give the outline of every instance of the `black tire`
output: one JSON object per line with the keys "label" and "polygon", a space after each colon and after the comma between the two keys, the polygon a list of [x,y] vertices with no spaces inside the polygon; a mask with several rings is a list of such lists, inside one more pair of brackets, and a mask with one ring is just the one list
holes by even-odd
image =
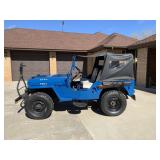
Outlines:
{"label": "black tire", "polygon": [[108,116],[117,116],[124,112],[124,111],[126,108],[126,106],[127,104],[125,95],[121,92],[115,90],[111,90],[111,91],[104,92],[101,98],[100,105],[100,107],[103,113]]}
{"label": "black tire", "polygon": [[37,92],[33,94],[29,96],[29,97],[26,103],[25,108],[26,113],[27,117],[31,118],[32,119],[44,119],[48,118],[51,114],[54,107],[54,104],[52,99],[48,94],[41,92]]}

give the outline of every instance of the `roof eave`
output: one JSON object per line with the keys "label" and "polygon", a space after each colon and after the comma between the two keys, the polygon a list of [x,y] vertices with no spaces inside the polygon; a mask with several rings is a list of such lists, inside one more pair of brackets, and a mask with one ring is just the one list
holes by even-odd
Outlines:
{"label": "roof eave", "polygon": [[99,46],[98,46],[94,48],[93,47],[90,51],[89,49],[89,52],[95,52],[103,49],[110,48],[116,48],[121,49],[119,48],[123,49],[127,49],[129,47],[125,46],[113,46],[105,45],[101,45]]}
{"label": "roof eave", "polygon": [[13,50],[28,50],[41,51],[49,51],[62,52],[82,52],[86,53],[89,51],[85,50],[79,50],[65,49],[50,49],[36,48],[24,48],[10,47],[4,47],[4,49]]}
{"label": "roof eave", "polygon": [[93,48],[87,51],[90,52],[94,52],[104,49],[104,45],[100,45],[98,46]]}
{"label": "roof eave", "polygon": [[134,49],[147,47],[151,46],[155,46],[156,45],[156,41],[151,41],[153,42],[144,43],[132,45],[128,46],[129,49]]}
{"label": "roof eave", "polygon": [[118,48],[127,49],[127,46],[116,46],[112,45],[114,46],[110,45],[104,45],[105,48]]}

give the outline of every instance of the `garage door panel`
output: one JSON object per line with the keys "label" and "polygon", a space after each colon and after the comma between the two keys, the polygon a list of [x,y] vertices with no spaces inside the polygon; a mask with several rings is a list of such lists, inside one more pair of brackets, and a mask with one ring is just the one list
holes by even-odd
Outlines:
{"label": "garage door panel", "polygon": [[34,61],[36,60],[41,61],[45,61],[43,60],[48,61],[49,55],[48,57],[48,53],[39,52],[37,51],[38,52],[28,51],[27,52],[25,51],[20,52],[22,51],[15,51],[17,52],[13,51],[11,53],[12,60],[20,61],[24,60],[24,61],[28,60],[29,61]]}
{"label": "garage door panel", "polygon": [[[72,60],[72,56],[75,54],[62,53],[58,53],[57,56],[57,72],[61,74],[64,74],[69,72],[71,67]],[[86,59],[84,58],[78,57],[77,61],[77,65],[84,74],[86,74]]]}
{"label": "garage door panel", "polygon": [[49,74],[49,54],[47,52],[43,52],[23,51],[12,51],[11,53],[12,65],[12,80],[18,80],[19,78],[19,67],[20,63],[22,63],[27,66],[24,69],[24,77],[25,79],[29,79],[32,76],[34,76],[38,74]]}
{"label": "garage door panel", "polygon": [[156,49],[154,48],[148,48],[148,60],[147,75],[147,87],[156,86]]}

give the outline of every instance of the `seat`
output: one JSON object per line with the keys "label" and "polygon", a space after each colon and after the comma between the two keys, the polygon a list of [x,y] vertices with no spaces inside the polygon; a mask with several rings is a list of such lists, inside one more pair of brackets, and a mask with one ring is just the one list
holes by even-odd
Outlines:
{"label": "seat", "polygon": [[93,83],[92,84],[89,80],[86,80],[82,81],[83,88],[90,88],[91,87]]}

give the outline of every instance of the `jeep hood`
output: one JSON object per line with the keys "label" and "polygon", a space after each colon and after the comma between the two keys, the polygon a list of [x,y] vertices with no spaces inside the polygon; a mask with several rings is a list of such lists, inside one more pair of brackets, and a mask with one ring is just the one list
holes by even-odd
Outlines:
{"label": "jeep hood", "polygon": [[34,87],[37,86],[50,86],[58,84],[65,84],[65,82],[67,78],[67,74],[57,74],[55,75],[50,75],[52,76],[48,75],[39,75],[35,76],[28,80],[27,84],[28,88],[32,88],[34,85]]}

